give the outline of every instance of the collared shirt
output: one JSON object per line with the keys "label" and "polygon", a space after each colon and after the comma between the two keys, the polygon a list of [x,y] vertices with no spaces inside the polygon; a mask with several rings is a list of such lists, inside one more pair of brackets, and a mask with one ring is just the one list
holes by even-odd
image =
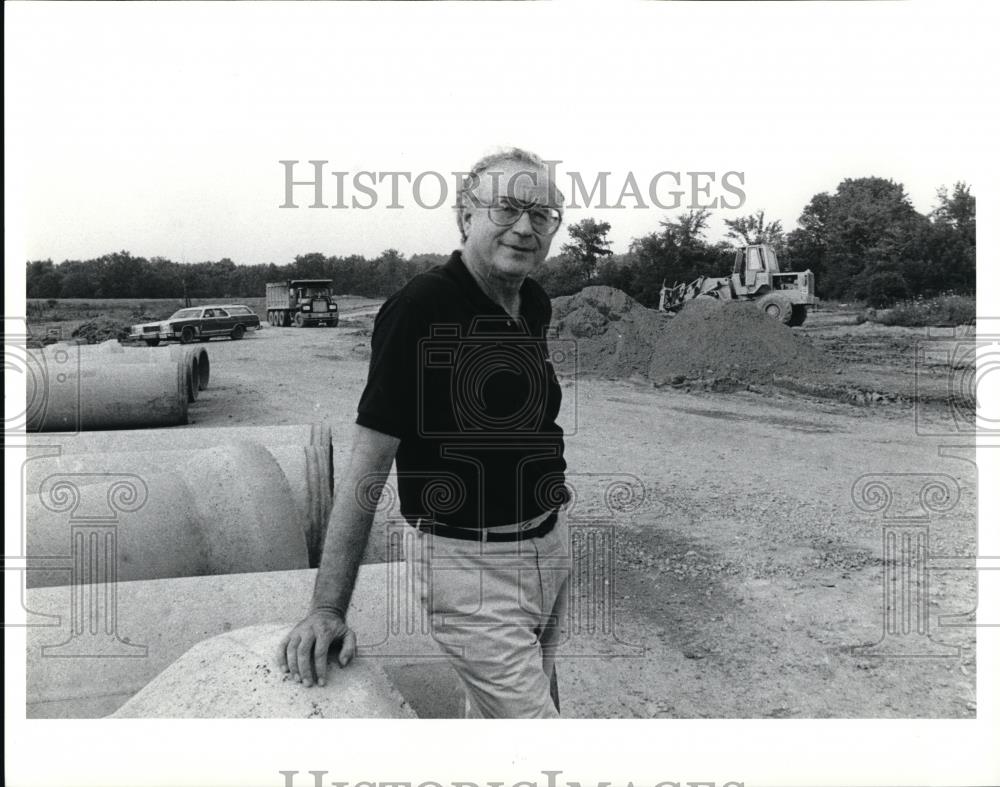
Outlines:
{"label": "collared shirt", "polygon": [[448,262],[415,277],[382,305],[374,324],[368,382],[359,402],[357,424],[400,438],[396,461],[401,512],[412,521],[422,517],[457,527],[489,527],[521,522],[558,506],[565,501],[563,433],[557,422],[562,393],[548,354],[546,335],[552,306],[542,287],[528,277],[521,286],[521,317],[513,318],[481,290],[456,250]]}

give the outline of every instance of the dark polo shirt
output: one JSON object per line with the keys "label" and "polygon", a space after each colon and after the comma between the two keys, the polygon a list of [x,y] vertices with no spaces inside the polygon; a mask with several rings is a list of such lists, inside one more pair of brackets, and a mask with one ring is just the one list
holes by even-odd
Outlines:
{"label": "dark polo shirt", "polygon": [[480,289],[456,250],[447,263],[419,275],[386,301],[375,319],[368,381],[358,407],[357,424],[401,439],[396,458],[401,512],[411,521],[424,517],[457,527],[487,527],[520,522],[559,506],[565,499],[563,430],[556,424],[562,393],[548,354],[546,332],[551,316],[551,302],[539,284],[528,277],[521,287],[521,318],[513,319]]}

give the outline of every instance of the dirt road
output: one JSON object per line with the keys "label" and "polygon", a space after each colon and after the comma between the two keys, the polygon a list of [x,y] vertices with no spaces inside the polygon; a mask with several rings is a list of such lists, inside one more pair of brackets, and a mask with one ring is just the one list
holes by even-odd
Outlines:
{"label": "dirt road", "polygon": [[[883,526],[894,516],[929,528],[929,552],[935,556],[975,555],[976,471],[970,460],[940,456],[939,444],[959,445],[962,439],[918,435],[911,403],[890,398],[869,407],[791,393],[715,393],[583,377],[564,381],[564,424],[571,485],[577,490],[576,521],[583,527],[613,525],[607,571],[592,567],[577,581],[576,651],[559,666],[565,715],[576,717],[970,717],[975,715],[974,628],[940,626],[939,616],[964,614],[975,608],[974,572],[931,568],[928,587],[930,632],[936,642],[962,647],[961,656],[888,658],[856,655],[851,647],[880,640],[883,629]],[[326,422],[333,430],[337,467],[347,462],[351,424],[366,375],[372,302],[345,308],[339,329],[264,329],[242,341],[211,341],[212,385],[191,410],[194,426]],[[912,371],[899,344],[913,345],[923,334],[912,331],[883,332],[821,314],[807,329],[814,342],[838,352],[839,380],[857,379],[860,388],[912,391]],[[642,491],[642,502],[628,513],[612,515],[604,502],[606,491],[623,478]],[[928,479],[944,486],[947,501],[927,519],[918,490]],[[894,496],[888,509],[876,512],[879,489],[864,483],[881,480]],[[377,522],[367,560],[384,556]],[[921,636],[909,640],[919,651],[929,640]]]}

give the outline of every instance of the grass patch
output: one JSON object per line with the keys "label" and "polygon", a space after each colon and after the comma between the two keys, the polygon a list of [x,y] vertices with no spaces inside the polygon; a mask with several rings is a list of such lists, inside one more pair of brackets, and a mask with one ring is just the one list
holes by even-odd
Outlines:
{"label": "grass patch", "polygon": [[976,314],[975,297],[960,295],[942,295],[931,298],[910,300],[899,302],[890,309],[878,311],[872,321],[891,326],[924,327],[951,327],[974,322]]}

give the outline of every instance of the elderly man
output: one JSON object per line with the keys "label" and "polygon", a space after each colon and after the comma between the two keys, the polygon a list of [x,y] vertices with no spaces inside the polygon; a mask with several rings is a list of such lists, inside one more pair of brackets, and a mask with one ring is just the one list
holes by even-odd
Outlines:
{"label": "elderly man", "polygon": [[529,277],[543,262],[562,219],[562,199],[541,158],[514,148],[480,160],[465,179],[458,201],[458,223],[463,244],[446,263],[418,276],[386,301],[375,320],[368,382],[360,400],[350,466],[340,481],[309,613],[283,640],[278,663],[306,686],[325,683],[328,653],[339,651],[338,662],[345,667],[354,655],[357,642],[345,615],[373,520],[373,504],[395,458],[401,513],[416,530],[407,555],[435,638],[462,681],[467,717],[522,718],[559,716],[553,661],[568,584],[568,535],[560,505],[565,499],[562,429],[556,424],[562,394],[544,342],[552,305],[541,287]]}

